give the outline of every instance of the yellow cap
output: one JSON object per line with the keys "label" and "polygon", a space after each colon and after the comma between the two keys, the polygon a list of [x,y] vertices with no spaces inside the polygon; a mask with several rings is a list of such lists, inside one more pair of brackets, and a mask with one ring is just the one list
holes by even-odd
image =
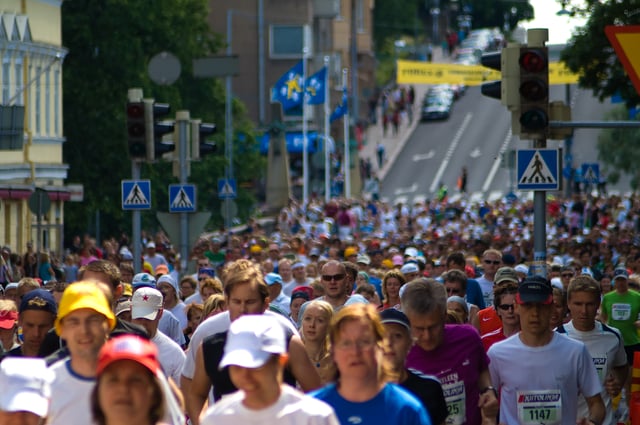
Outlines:
{"label": "yellow cap", "polygon": [[263,250],[262,249],[259,245],[255,244],[257,245],[252,245],[250,248],[250,253],[255,254],[255,253],[259,253]]}
{"label": "yellow cap", "polygon": [[123,283],[123,291],[122,295],[127,297],[131,297],[133,295],[133,291],[132,284],[130,283],[125,283],[127,282]]}
{"label": "yellow cap", "polygon": [[77,310],[86,308],[93,310],[107,318],[111,330],[115,327],[116,319],[105,295],[95,282],[85,281],[70,284],[63,293],[58,309],[58,315],[55,321],[55,329],[57,334],[61,335],[61,321],[64,317]]}
{"label": "yellow cap", "polygon": [[384,259],[382,262],[382,266],[388,269],[392,269],[394,266],[392,260],[388,259]]}
{"label": "yellow cap", "polygon": [[344,254],[345,258],[355,255],[359,254],[358,253],[357,249],[354,247],[349,247],[345,249]]}

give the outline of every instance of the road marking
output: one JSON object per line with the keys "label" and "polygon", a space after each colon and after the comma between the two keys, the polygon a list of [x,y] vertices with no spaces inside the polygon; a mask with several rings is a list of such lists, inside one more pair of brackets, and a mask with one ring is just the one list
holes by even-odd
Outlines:
{"label": "road marking", "polygon": [[475,149],[471,151],[469,155],[473,158],[477,158],[482,155],[480,149],[476,147]]}
{"label": "road marking", "polygon": [[445,170],[448,166],[451,158],[464,132],[468,126],[471,120],[473,114],[469,112],[465,117],[463,122],[453,139],[443,159],[430,188],[430,193],[435,193],[443,174]]}
{"label": "road marking", "polygon": [[502,156],[507,149],[511,141],[512,137],[512,133],[511,129],[509,129],[503,142],[499,152],[495,159],[492,167],[482,188],[482,192],[486,193],[489,189],[502,161]]}
{"label": "road marking", "polygon": [[418,187],[417,183],[414,182],[411,186],[405,188],[401,187],[394,190],[394,194],[397,195],[408,193],[411,193],[417,191]]}
{"label": "road marking", "polygon": [[417,154],[413,155],[413,161],[417,162],[418,161],[432,159],[435,155],[435,150],[431,149],[433,150],[431,150],[425,154]]}

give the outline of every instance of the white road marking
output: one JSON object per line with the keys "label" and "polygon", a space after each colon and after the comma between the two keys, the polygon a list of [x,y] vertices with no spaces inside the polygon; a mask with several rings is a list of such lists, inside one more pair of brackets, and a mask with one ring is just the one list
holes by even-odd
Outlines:
{"label": "white road marking", "polygon": [[435,193],[440,182],[443,174],[449,164],[449,162],[464,132],[468,126],[470,122],[473,115],[470,111],[465,117],[462,124],[458,130],[449,146],[449,148],[446,153],[431,185],[430,190],[431,193]]}

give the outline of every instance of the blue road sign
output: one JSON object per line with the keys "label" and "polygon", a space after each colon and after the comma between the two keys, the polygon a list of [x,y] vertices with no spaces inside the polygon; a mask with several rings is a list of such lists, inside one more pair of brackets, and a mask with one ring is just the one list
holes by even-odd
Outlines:
{"label": "blue road sign", "polygon": [[221,178],[223,179],[218,179],[218,191],[219,199],[235,199],[237,196],[237,188],[235,179],[227,179]]}
{"label": "blue road sign", "polygon": [[173,184],[169,186],[169,212],[173,213],[196,212],[196,187],[192,184]]}
{"label": "blue road sign", "polygon": [[599,163],[584,163],[581,165],[582,173],[582,182],[589,184],[598,184],[600,179]]}
{"label": "blue road sign", "polygon": [[517,190],[559,190],[560,186],[560,161],[558,149],[527,149],[527,150],[517,150]]}
{"label": "blue road sign", "polygon": [[151,208],[151,191],[150,189],[151,185],[149,180],[121,180],[122,196],[122,210],[145,210]]}

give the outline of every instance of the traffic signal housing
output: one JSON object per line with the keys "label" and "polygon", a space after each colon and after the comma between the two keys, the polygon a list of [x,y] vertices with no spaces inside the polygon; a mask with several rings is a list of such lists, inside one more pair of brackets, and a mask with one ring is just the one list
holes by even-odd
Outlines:
{"label": "traffic signal housing", "polygon": [[520,138],[539,139],[546,139],[549,128],[549,71],[548,48],[524,46],[520,48],[519,61],[520,74],[519,79],[519,90],[520,101],[518,122],[520,126]]}
{"label": "traffic signal housing", "polygon": [[511,44],[503,48],[501,52],[494,52],[483,54],[481,58],[481,64],[486,67],[501,72],[501,80],[488,82],[482,84],[481,89],[482,94],[488,97],[501,100],[501,103],[511,109],[517,107],[519,98],[517,94],[519,78],[519,68],[518,64],[519,48],[519,44]]}
{"label": "traffic signal housing", "polygon": [[201,120],[191,120],[191,160],[198,160],[205,156],[217,152],[217,146],[215,142],[207,141],[206,138],[211,135],[216,133],[217,131],[216,125],[211,123],[202,123]]}
{"label": "traffic signal housing", "polygon": [[128,101],[126,105],[126,121],[128,149],[131,159],[143,160],[147,158],[145,114],[145,105],[143,101],[135,102]]}
{"label": "traffic signal housing", "polygon": [[144,99],[145,122],[146,132],[145,131],[146,157],[147,161],[153,161],[165,154],[175,150],[175,143],[168,141],[163,141],[163,136],[174,132],[174,122],[160,121],[170,113],[171,109],[169,104],[161,103],[157,103],[151,99]]}

